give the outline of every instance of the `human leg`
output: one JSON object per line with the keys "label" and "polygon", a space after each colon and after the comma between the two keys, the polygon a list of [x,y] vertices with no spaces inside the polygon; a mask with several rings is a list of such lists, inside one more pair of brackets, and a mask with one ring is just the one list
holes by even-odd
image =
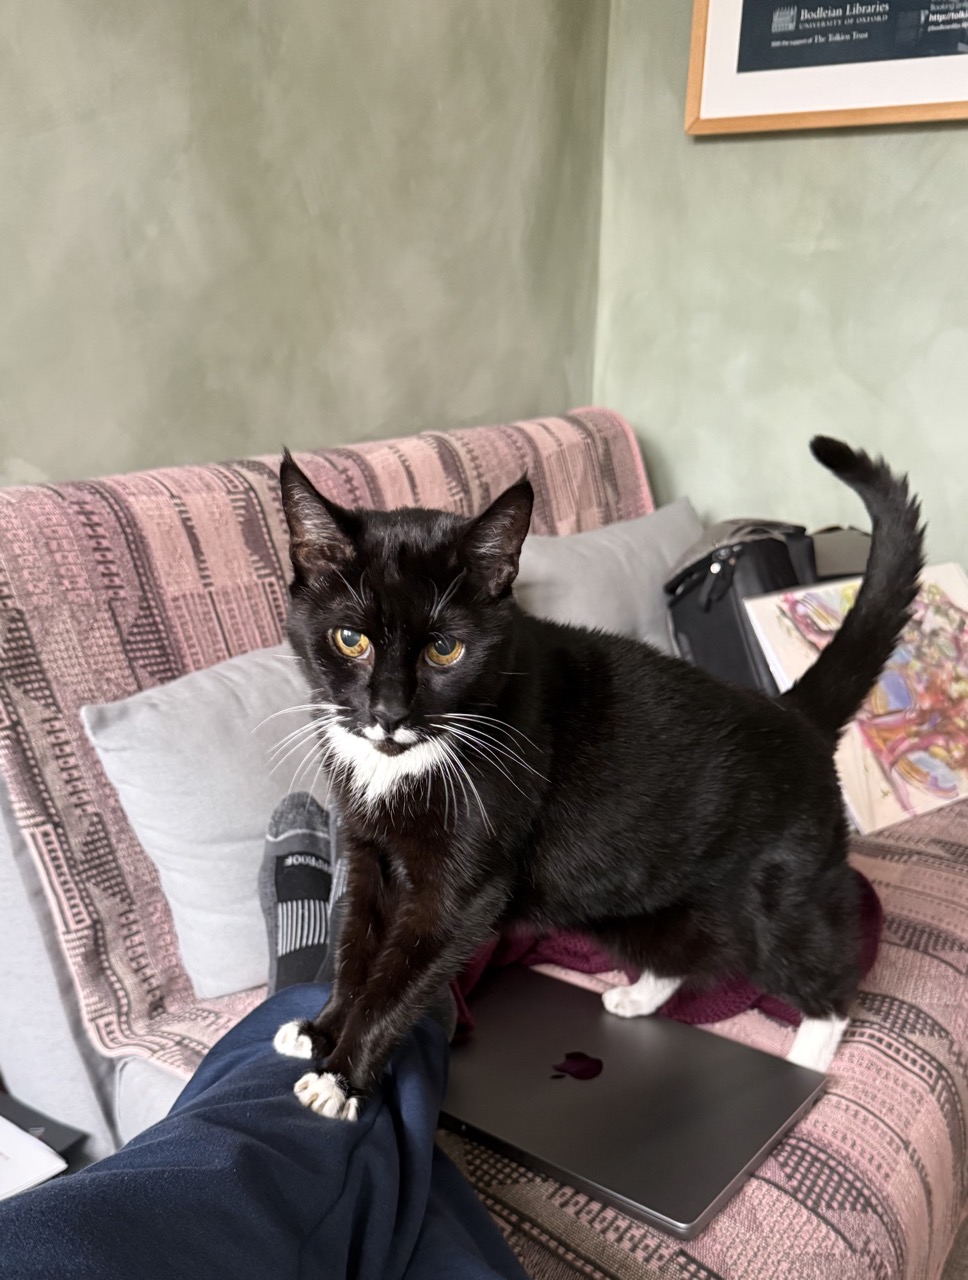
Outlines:
{"label": "human leg", "polygon": [[250,1014],[209,1053],[167,1117],[113,1155],[89,1168],[0,1203],[0,1275],[6,1280],[126,1280],[135,1274],[145,1280],[229,1276],[236,1280],[283,1277],[384,1279],[396,1276],[524,1276],[483,1206],[434,1147],[434,1135],[446,1076],[447,1040],[441,1027],[425,1017],[399,1048],[357,1124],[325,1119],[300,1105],[291,1090],[304,1065],[275,1053],[271,1039],[280,1022],[310,1014],[328,994],[319,984],[286,988]]}
{"label": "human leg", "polygon": [[276,955],[275,983],[283,987],[211,1049],[165,1119],[104,1161],[0,1204],[0,1278],[15,1280],[105,1280],[232,1276],[232,1280],[285,1277],[453,1276],[463,1278],[523,1275],[489,1216],[451,1163],[433,1145],[445,1077],[448,1034],[426,1017],[400,1047],[360,1125],[327,1120],[299,1105],[292,1087],[306,1065],[277,1054],[271,1043],[281,1021],[310,1016],[329,995],[328,985],[311,982],[317,939],[280,929],[278,903],[319,901],[329,892],[329,847],[321,815],[302,806],[296,823],[280,808],[271,822],[261,886],[271,950]]}

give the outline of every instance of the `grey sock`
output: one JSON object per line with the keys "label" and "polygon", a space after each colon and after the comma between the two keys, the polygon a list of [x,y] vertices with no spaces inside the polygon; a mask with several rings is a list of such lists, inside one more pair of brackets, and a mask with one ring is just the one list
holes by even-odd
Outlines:
{"label": "grey sock", "polygon": [[294,983],[314,981],[329,952],[329,905],[332,883],[332,863],[330,845],[330,821],[328,813],[307,793],[295,793],[284,798],[269,819],[264,857],[259,877],[259,895],[265,917],[269,946],[269,994]]}

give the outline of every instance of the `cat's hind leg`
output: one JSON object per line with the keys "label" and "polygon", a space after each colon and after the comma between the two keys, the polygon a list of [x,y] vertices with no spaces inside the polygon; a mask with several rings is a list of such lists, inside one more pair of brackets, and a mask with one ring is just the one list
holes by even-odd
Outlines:
{"label": "cat's hind leg", "polygon": [[861,969],[861,908],[857,878],[846,862],[835,865],[805,884],[793,882],[786,900],[774,905],[774,912],[759,914],[760,965],[749,976],[754,985],[801,1011],[802,1018],[786,1060],[824,1073],[829,1070],[849,1023],[849,1010],[857,994]]}
{"label": "cat's hind leg", "polygon": [[683,978],[660,977],[645,970],[634,984],[616,986],[604,992],[602,998],[605,1008],[610,1012],[622,1017],[646,1016],[656,1012],[675,992],[681,986]]}
{"label": "cat's hind leg", "polygon": [[615,987],[603,993],[603,1004],[608,1011],[622,1017],[646,1016],[654,1013],[665,1004],[694,972],[697,949],[708,948],[705,932],[692,917],[687,907],[675,905],[646,915],[605,920],[596,923],[592,931],[607,951],[623,964],[639,970],[640,976],[636,982]]}
{"label": "cat's hind leg", "polygon": [[832,1015],[824,1018],[805,1017],[798,1028],[792,1045],[786,1056],[789,1062],[823,1072],[829,1069],[849,1022],[849,1018]]}

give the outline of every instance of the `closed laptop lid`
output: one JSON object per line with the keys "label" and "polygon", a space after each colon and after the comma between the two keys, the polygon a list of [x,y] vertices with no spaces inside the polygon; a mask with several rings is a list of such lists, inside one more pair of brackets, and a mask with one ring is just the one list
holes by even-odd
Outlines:
{"label": "closed laptop lid", "polygon": [[660,1017],[620,1018],[605,1011],[598,994],[518,966],[488,974],[471,1003],[476,1029],[468,1043],[452,1047],[448,1088],[441,1114],[441,1124],[484,1142],[514,1159],[685,1239],[698,1233],[824,1089],[825,1076],[703,1030]]}

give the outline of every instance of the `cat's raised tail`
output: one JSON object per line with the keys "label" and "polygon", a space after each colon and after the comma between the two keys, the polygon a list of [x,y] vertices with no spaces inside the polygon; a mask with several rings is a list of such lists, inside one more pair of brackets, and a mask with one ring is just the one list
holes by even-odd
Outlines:
{"label": "cat's raised tail", "polygon": [[871,459],[868,454],[829,437],[817,436],[810,443],[814,457],[860,496],[872,520],[872,539],[867,567],[856,601],[833,638],[810,669],[783,696],[826,733],[836,737],[858,710],[896,647],[902,629],[909,620],[923,562],[924,533],[918,500],[910,495],[906,476],[893,475],[883,459]]}

